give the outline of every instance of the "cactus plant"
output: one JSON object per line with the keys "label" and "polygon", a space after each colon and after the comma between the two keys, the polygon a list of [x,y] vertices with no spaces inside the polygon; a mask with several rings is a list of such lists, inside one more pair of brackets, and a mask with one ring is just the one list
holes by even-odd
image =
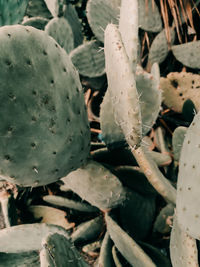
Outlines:
{"label": "cactus plant", "polygon": [[[76,71],[70,60],[64,50],[50,37],[45,33],[32,27],[17,25],[15,26],[5,26],[0,28],[1,60],[1,66],[2,74],[0,82],[1,86],[0,93],[2,97],[2,104],[0,110],[6,114],[1,123],[0,131],[1,157],[1,176],[15,183],[27,186],[36,186],[50,183],[57,180],[82,164],[88,156],[89,150],[90,135],[87,116],[85,108],[81,85]],[[76,132],[71,133],[72,127],[76,128]],[[43,138],[45,135],[45,142]]]}

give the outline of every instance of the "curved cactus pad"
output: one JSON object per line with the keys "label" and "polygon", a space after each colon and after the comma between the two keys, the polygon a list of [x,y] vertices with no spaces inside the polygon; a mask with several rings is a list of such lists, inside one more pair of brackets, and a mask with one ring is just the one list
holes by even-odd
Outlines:
{"label": "curved cactus pad", "polygon": [[200,143],[199,139],[200,125],[200,112],[195,117],[192,123],[188,129],[184,140],[182,149],[181,153],[179,170],[177,188],[177,216],[178,222],[182,230],[184,231],[192,237],[200,240],[200,229],[199,225],[200,219],[200,201],[199,194],[200,178],[199,174],[200,170],[199,160],[200,154]]}
{"label": "curved cactus pad", "polygon": [[125,200],[126,193],[121,183],[115,175],[114,175],[107,169],[102,165],[94,161],[89,160],[87,164],[77,170],[72,172],[67,176],[61,179],[63,182],[83,199],[87,201],[92,205],[97,207],[101,209],[107,209],[116,206]]}
{"label": "curved cactus pad", "polygon": [[58,45],[54,39],[50,37],[44,32],[28,26],[15,25],[0,27],[0,96],[1,102],[0,111],[1,115],[0,138],[0,176],[14,183],[26,186],[37,186],[47,184],[55,181],[82,165],[88,155],[90,146],[90,134],[87,115],[85,107],[83,93],[78,74],[65,51]]}

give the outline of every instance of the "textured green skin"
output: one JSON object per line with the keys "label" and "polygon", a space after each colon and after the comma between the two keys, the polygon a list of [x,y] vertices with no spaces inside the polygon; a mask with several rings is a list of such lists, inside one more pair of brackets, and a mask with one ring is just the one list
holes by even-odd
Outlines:
{"label": "textured green skin", "polygon": [[0,3],[0,10],[1,14],[0,19],[0,26],[8,25],[17,24],[21,22],[24,16],[28,2],[28,0],[1,0]]}
{"label": "textured green skin", "polygon": [[22,24],[22,25],[27,26],[31,26],[41,30],[45,30],[44,29],[49,20],[45,18],[41,17],[32,17],[30,18],[29,18],[23,21]]}
{"label": "textured green skin", "polygon": [[62,235],[58,234],[59,233],[55,233],[51,235],[50,235],[45,239],[44,239],[42,244],[43,248],[40,254],[41,267],[48,267],[46,266],[53,267],[57,266],[62,267],[70,266],[79,267],[89,267],[89,265],[84,261],[79,253],[73,244]]}
{"label": "textured green skin", "polygon": [[200,211],[200,201],[199,194],[200,178],[199,174],[200,168],[199,162],[200,152],[200,143],[199,139],[200,125],[200,111],[195,117],[193,121],[188,129],[184,140],[179,163],[179,170],[177,186],[177,200],[176,204],[177,218],[180,228],[192,237],[196,239],[200,239],[200,229],[199,225]]}
{"label": "textured green skin", "polygon": [[0,127],[0,176],[9,181],[25,186],[37,186],[47,184],[57,180],[83,164],[88,155],[90,146],[90,134],[88,122],[81,85],[78,74],[66,53],[52,38],[42,31],[26,26],[17,25],[15,26],[5,26],[0,29],[0,67],[1,71],[0,88],[0,98],[1,100],[0,113],[3,114]]}
{"label": "textured green skin", "polygon": [[38,253],[38,251],[33,251],[29,252],[13,253],[0,253],[0,267],[6,267],[4,266],[15,267],[28,267],[26,266],[33,267],[40,267],[40,261]]}
{"label": "textured green skin", "polygon": [[65,49],[68,54],[74,47],[74,40],[73,33],[71,27],[68,22],[65,18],[61,17],[62,18],[54,18],[51,20],[49,22],[46,26],[45,29],[46,32],[57,41],[60,46]]}
{"label": "textured green skin", "polygon": [[83,44],[79,46],[70,53],[70,57],[74,65],[77,69],[81,75],[86,76],[91,78],[96,77],[102,76],[105,72],[105,61],[104,54],[103,50],[100,50],[101,43],[100,43],[93,40],[89,42],[86,42]]}
{"label": "textured green skin", "polygon": [[126,191],[123,187],[121,183],[115,175],[114,175],[107,169],[102,165],[92,160],[88,160],[87,164],[84,165],[80,168],[72,172],[61,180],[73,191],[79,195],[82,199],[87,201],[94,206],[104,210],[110,208],[115,207],[124,201],[126,197]]}

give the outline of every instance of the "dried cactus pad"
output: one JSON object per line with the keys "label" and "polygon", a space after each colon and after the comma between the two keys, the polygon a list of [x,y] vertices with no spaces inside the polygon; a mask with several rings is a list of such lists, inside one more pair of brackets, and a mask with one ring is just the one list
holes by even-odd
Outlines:
{"label": "dried cactus pad", "polygon": [[192,237],[196,239],[200,239],[200,229],[199,225],[200,219],[200,200],[199,196],[200,176],[199,177],[200,169],[199,161],[200,153],[200,142],[199,138],[200,128],[200,111],[195,117],[192,123],[188,129],[185,137],[181,153],[179,171],[177,187],[177,217],[180,227],[188,234]]}
{"label": "dried cactus pad", "polygon": [[0,131],[0,176],[14,183],[26,186],[33,186],[44,185],[55,181],[82,165],[89,153],[90,134],[82,89],[77,72],[65,51],[58,45],[54,39],[50,37],[44,32],[28,26],[15,25],[0,28],[0,98],[1,102],[0,109],[1,118]]}
{"label": "dried cactus pad", "polygon": [[168,74],[167,78],[161,78],[160,81],[160,88],[163,92],[163,95],[162,93],[164,103],[170,108],[177,112],[182,112],[182,108],[185,101],[185,100],[190,99],[192,100],[198,112],[199,109],[200,111],[200,100],[199,102],[200,94],[200,76],[196,74],[189,73],[183,72],[180,73],[176,72]]}

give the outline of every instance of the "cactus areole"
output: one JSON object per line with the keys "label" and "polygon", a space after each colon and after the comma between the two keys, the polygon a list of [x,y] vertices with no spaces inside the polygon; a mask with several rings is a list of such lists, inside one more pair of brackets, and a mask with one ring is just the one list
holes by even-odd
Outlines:
{"label": "cactus areole", "polygon": [[58,45],[54,39],[50,37],[44,32],[28,26],[14,25],[12,26],[5,26],[0,28],[0,99],[1,103],[0,108],[0,177],[17,184],[24,186],[37,186],[51,183],[66,175],[82,165],[86,159],[89,153],[90,141],[90,134],[86,109],[85,107],[83,93],[78,74],[65,51]]}

